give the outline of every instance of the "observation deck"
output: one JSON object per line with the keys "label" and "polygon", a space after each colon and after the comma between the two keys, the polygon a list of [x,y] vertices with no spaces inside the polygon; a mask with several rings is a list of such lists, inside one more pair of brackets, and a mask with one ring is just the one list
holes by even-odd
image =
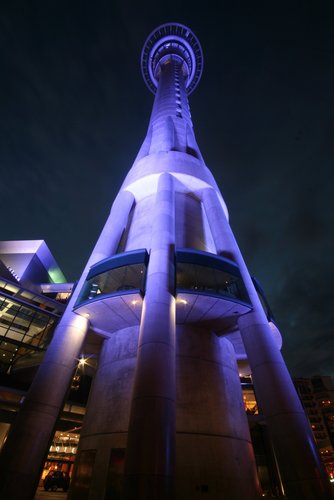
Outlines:
{"label": "observation deck", "polygon": [[[217,335],[228,335],[239,357],[245,357],[240,336],[237,326],[237,318],[253,309],[238,267],[235,263],[224,257],[201,251],[190,249],[177,249],[175,255],[175,273],[176,323],[203,325],[215,331]],[[78,314],[88,317],[94,330],[108,336],[119,329],[140,324],[146,285],[146,277],[149,255],[145,248],[115,255],[92,266],[77,300],[74,309]],[[255,280],[255,285],[267,315],[269,323],[279,348],[282,344],[281,336],[273,320],[270,309],[259,283]],[[114,320],[110,321],[111,314]]]}
{"label": "observation deck", "polygon": [[[230,329],[234,329],[237,317],[251,310],[251,305],[237,265],[225,258],[204,252],[187,249],[178,249],[175,255],[175,274],[176,320],[177,324],[190,323],[203,323],[208,324],[214,328],[218,334],[226,334]],[[145,292],[146,273],[149,257],[147,250],[143,249],[116,255],[92,266],[85,283],[79,295],[75,308],[76,312],[89,318],[93,327],[110,333],[110,314],[116,316],[113,320],[114,329],[139,324],[140,320],[143,299]]]}
{"label": "observation deck", "polygon": [[143,77],[146,84],[150,91],[155,95],[158,85],[160,64],[172,56],[180,60],[183,69],[186,76],[186,89],[188,96],[192,93],[196,87],[201,77],[203,69],[203,55],[201,46],[197,38],[189,28],[179,23],[166,23],[155,29],[148,37],[144,45],[141,56],[141,68]]}

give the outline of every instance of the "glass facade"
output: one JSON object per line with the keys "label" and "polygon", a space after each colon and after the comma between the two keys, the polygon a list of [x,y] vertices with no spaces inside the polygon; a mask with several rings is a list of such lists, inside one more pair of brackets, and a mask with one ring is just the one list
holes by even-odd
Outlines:
{"label": "glass facade", "polygon": [[87,281],[80,297],[80,301],[90,300],[100,295],[106,295],[121,292],[139,290],[143,291],[144,283],[145,268],[143,264],[135,264],[128,266],[123,266],[119,268],[113,269],[96,276]]}
{"label": "glass facade", "polygon": [[7,372],[14,367],[16,368],[26,366],[40,359],[50,341],[54,326],[63,310],[63,306],[42,296],[24,289],[11,282],[1,279],[0,282],[0,372]]}
{"label": "glass facade", "polygon": [[238,268],[234,263],[222,257],[202,252],[183,250],[176,253],[176,287],[177,291],[183,290],[188,292],[199,293],[222,296],[228,298],[240,300],[249,304],[249,299]]}
{"label": "glass facade", "polygon": [[118,294],[137,291],[144,293],[148,254],[144,249],[139,251],[127,252],[112,257],[103,261],[92,267],[87,277],[87,280],[80,294],[77,302],[77,306],[83,302],[92,300],[96,298],[101,298],[105,295]]}
{"label": "glass facade", "polygon": [[[192,293],[213,295],[236,300],[249,304],[249,298],[237,265],[225,258],[207,252],[184,249],[176,251],[176,274],[175,278],[176,292],[183,291]],[[138,291],[144,295],[145,289],[146,270],[149,258],[145,249],[116,255],[97,264],[91,268],[77,302],[76,308],[84,302],[102,298],[108,295]]]}

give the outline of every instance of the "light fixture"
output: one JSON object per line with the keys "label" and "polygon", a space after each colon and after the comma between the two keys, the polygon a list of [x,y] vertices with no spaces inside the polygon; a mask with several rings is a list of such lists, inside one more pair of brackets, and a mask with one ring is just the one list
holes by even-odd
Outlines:
{"label": "light fixture", "polygon": [[82,356],[79,360],[79,364],[80,366],[84,366],[86,363],[87,359],[83,357]]}
{"label": "light fixture", "polygon": [[177,299],[177,302],[183,304],[187,304],[188,303],[187,300],[183,299]]}

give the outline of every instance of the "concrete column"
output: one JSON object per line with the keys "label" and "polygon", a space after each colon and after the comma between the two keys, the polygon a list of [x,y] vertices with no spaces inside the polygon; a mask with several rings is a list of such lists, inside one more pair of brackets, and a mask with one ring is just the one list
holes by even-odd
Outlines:
{"label": "concrete column", "polygon": [[122,191],[115,200],[108,219],[75,290],[74,291],[64,314],[55,330],[52,341],[18,415],[11,429],[0,456],[0,497],[18,500],[27,500],[34,497],[35,491],[55,428],[56,422],[64,404],[65,400],[89,325],[88,320],[72,312],[72,308],[81,289],[91,265],[113,254],[116,250],[127,222],[134,198],[130,192]]}
{"label": "concrete column", "polygon": [[[97,242],[91,254],[67,306],[66,311],[72,310],[84,285],[91,266],[115,254],[123,233],[127,225],[131,209],[134,203],[134,196],[131,192],[125,191],[120,191],[113,204],[110,213]],[[56,335],[57,330],[56,330],[54,335]]]}
{"label": "concrete column", "polygon": [[252,373],[252,377],[259,405],[265,416],[277,459],[285,493],[290,500],[308,500],[332,498],[328,480],[315,445],[311,429],[281,354],[274,340],[264,311],[244,261],[217,195],[213,189],[208,189],[203,192],[203,201],[216,247],[217,253],[230,256],[238,265],[253,307],[253,311],[239,318],[239,327]]}
{"label": "concrete column", "polygon": [[96,244],[91,254],[81,278],[80,282],[84,280],[91,266],[96,263],[115,254],[123,233],[123,232],[127,225],[131,209],[134,203],[134,197],[131,192],[122,190],[124,191],[120,191],[113,204],[108,218]]}
{"label": "concrete column", "polygon": [[202,199],[211,231],[215,244],[217,254],[229,258],[237,263],[249,296],[251,302],[254,308],[261,310],[264,314],[260,300],[256,291],[249,273],[229,224],[222,204],[219,199],[216,191],[212,188],[203,190]]}
{"label": "concrete column", "polygon": [[256,469],[255,459],[247,420],[233,345],[225,338],[220,338],[212,332],[194,325],[177,325],[177,400],[176,425],[177,453],[176,500],[193,500],[205,498],[209,500],[239,500],[243,499],[252,500],[259,499],[261,495]]}
{"label": "concrete column", "polygon": [[0,497],[4,499],[27,500],[33,499],[48,450],[58,416],[64,404],[65,395],[71,382],[88,325],[88,320],[68,311],[63,317],[57,328],[57,334],[49,347],[39,371],[32,384],[24,403],[11,428],[0,457]]}
{"label": "concrete column", "polygon": [[303,500],[326,499],[332,498],[326,473],[321,462],[311,429],[308,421],[280,352],[275,343],[266,319],[262,317],[256,311],[239,318],[239,326],[252,373],[252,377],[259,405],[265,415],[282,479],[284,491],[289,500]]}
{"label": "concrete column", "polygon": [[155,211],[155,219],[153,223],[151,249],[140,330],[135,379],[131,408],[125,468],[125,499],[130,500],[166,500],[172,498],[175,451],[175,300],[173,295],[174,277],[174,248],[175,234],[173,177],[168,174],[162,174],[159,179],[155,205],[152,209]]}
{"label": "concrete column", "polygon": [[100,353],[98,367],[92,384],[80,438],[80,442],[69,496],[70,500],[81,500],[85,498],[91,500],[100,500],[106,498],[119,498],[123,479],[124,455],[129,421],[131,397],[133,385],[138,343],[139,326],[133,326],[114,332],[109,338],[105,339]]}

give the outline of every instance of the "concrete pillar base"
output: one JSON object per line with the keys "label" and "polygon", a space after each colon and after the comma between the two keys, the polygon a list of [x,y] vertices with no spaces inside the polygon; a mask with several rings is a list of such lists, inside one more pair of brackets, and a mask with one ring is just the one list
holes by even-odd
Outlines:
{"label": "concrete pillar base", "polygon": [[65,313],[55,331],[54,336],[43,361],[26,397],[24,403],[11,428],[1,454],[0,461],[0,497],[4,499],[27,500],[33,499],[55,427],[59,414],[64,404],[65,396],[72,379],[77,361],[88,327],[88,320],[73,313]]}
{"label": "concrete pillar base", "polygon": [[169,476],[160,476],[156,475],[152,476],[143,474],[136,476],[127,476],[126,480],[127,482],[127,486],[125,494],[122,500],[171,500],[174,496],[174,490]]}
{"label": "concrete pillar base", "polygon": [[289,373],[274,339],[266,318],[256,312],[241,317],[238,322],[251,369],[254,386],[259,404],[265,416],[276,457],[285,494],[291,500],[328,500],[332,498],[329,482],[314,441],[311,429]]}
{"label": "concrete pillar base", "polygon": [[139,330],[138,325],[114,332],[110,338],[104,341],[100,356],[98,367],[92,385],[80,439],[78,454],[69,495],[69,500],[100,500],[106,498],[119,498],[122,492],[125,452],[130,410],[130,403],[135,370]]}
{"label": "concrete pillar base", "polygon": [[227,339],[219,338],[212,332],[195,327],[177,326],[177,400],[176,441],[177,445],[176,460],[176,500],[191,500],[204,497],[208,500],[218,500],[222,499],[237,500],[243,499],[252,500],[260,499],[261,494],[256,469],[255,459],[250,437],[233,346]]}

